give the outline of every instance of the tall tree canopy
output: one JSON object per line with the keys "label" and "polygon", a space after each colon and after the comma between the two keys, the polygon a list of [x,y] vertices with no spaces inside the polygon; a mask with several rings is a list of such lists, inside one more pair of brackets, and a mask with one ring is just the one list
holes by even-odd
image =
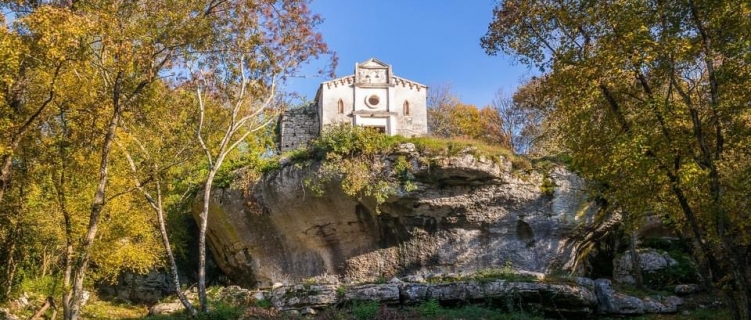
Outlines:
{"label": "tall tree canopy", "polygon": [[[281,82],[307,61],[328,51],[316,27],[321,19],[307,8],[308,0],[228,0],[140,1],[118,0],[42,1],[0,0],[0,260],[8,262],[0,267],[1,296],[7,296],[25,275],[53,274],[60,279],[66,320],[79,317],[85,279],[93,274],[96,280],[113,277],[123,270],[142,271],[160,264],[164,251],[157,243],[168,244],[162,220],[166,206],[176,205],[183,197],[172,193],[187,192],[176,175],[181,172],[194,182],[210,181],[237,144],[255,150],[253,145],[265,139],[249,135],[253,124],[269,122],[265,101],[273,101]],[[201,162],[201,146],[209,157]]]}
{"label": "tall tree canopy", "polygon": [[504,0],[493,10],[494,18],[480,44],[490,56],[502,52],[516,56],[521,62],[545,72],[544,90],[556,98],[550,116],[559,132],[560,143],[571,153],[577,166],[586,177],[606,184],[605,193],[609,200],[631,213],[653,212],[677,223],[694,242],[696,255],[703,263],[707,280],[726,289],[736,319],[751,318],[751,285],[748,272],[750,235],[751,154],[751,62],[751,4],[747,1],[715,0],[610,0],[601,1]]}

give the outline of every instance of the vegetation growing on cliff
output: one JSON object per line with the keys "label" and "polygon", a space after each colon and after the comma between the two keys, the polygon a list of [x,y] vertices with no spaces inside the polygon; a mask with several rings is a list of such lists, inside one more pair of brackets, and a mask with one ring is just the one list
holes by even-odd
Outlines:
{"label": "vegetation growing on cliff", "polygon": [[420,158],[416,160],[427,166],[433,157],[455,156],[463,151],[477,157],[483,157],[498,162],[509,160],[517,167],[529,168],[529,163],[527,159],[514,154],[505,147],[467,139],[426,137],[407,138],[399,136],[389,136],[367,128],[342,124],[326,128],[319,139],[314,140],[310,148],[295,151],[289,154],[289,159],[299,163],[311,160],[320,161],[321,165],[305,182],[306,187],[315,194],[321,196],[325,185],[334,181],[341,183],[341,187],[345,194],[362,199],[374,199],[376,209],[390,197],[402,192],[409,192],[415,189],[413,166],[404,154],[400,155],[398,149],[406,143],[412,144]]}

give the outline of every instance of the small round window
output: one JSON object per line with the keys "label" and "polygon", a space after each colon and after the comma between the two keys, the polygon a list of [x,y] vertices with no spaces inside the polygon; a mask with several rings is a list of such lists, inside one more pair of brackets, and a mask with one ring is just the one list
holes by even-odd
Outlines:
{"label": "small round window", "polygon": [[370,95],[367,100],[369,105],[371,106],[375,106],[379,104],[380,100],[378,96],[376,95]]}

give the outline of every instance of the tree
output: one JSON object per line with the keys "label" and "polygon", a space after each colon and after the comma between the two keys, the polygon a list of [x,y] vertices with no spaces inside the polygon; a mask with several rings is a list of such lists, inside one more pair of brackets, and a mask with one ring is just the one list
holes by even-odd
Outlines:
{"label": "tree", "polygon": [[479,110],[475,105],[463,104],[456,94],[452,92],[452,84],[440,84],[435,86],[428,92],[427,115],[428,129],[431,135],[443,138],[466,138],[480,140],[487,143],[509,147],[508,136],[502,131],[503,125],[503,120],[497,110],[487,106]]}
{"label": "tree", "polygon": [[160,235],[176,294],[188,313],[195,317],[198,312],[182,291],[181,282],[175,257],[169,237],[165,219],[167,205],[178,206],[188,198],[184,197],[171,201],[169,195],[171,190],[169,182],[184,178],[184,172],[174,169],[183,164],[191,164],[196,155],[196,147],[187,133],[191,131],[193,124],[190,112],[186,108],[169,110],[171,106],[192,103],[185,96],[171,92],[162,87],[163,93],[154,103],[161,107],[146,109],[140,120],[125,128],[124,132],[117,142],[119,148],[125,158],[132,173],[132,178],[134,186],[143,196],[156,215],[156,222]]}
{"label": "tree", "polygon": [[451,84],[443,83],[430,87],[432,88],[428,91],[427,104],[427,116],[428,130],[432,135],[440,137],[446,137],[450,136],[450,111],[452,108],[460,103],[459,99],[453,91],[453,87]]}
{"label": "tree", "polygon": [[[234,13],[213,25],[215,29],[229,36],[210,48],[199,48],[192,56],[190,74],[198,103],[199,117],[196,133],[196,138],[204,154],[208,168],[202,191],[202,207],[199,216],[199,255],[198,290],[201,309],[207,311],[205,268],[206,262],[206,237],[211,195],[214,180],[228,156],[244,143],[254,143],[246,138],[274,122],[279,108],[274,107],[279,103],[278,91],[280,82],[297,71],[301,64],[328,51],[319,33],[314,30],[322,19],[309,11],[306,0],[278,1],[236,1],[216,2],[217,11]],[[207,117],[214,117],[210,123],[206,121]]]}
{"label": "tree", "polygon": [[520,154],[535,154],[539,155],[559,152],[555,146],[555,134],[551,129],[550,122],[555,120],[547,116],[554,105],[554,100],[550,94],[546,93],[541,85],[545,78],[539,78],[535,77],[518,87],[512,97],[507,96],[503,90],[498,90],[491,105],[502,118],[501,127],[502,134],[507,137],[511,149]]}
{"label": "tree", "polygon": [[480,140],[490,144],[499,145],[507,148],[513,150],[511,143],[511,136],[504,131],[504,122],[498,110],[489,105],[479,110],[480,131],[477,137]]}
{"label": "tree", "polygon": [[494,19],[481,41],[484,49],[491,55],[503,52],[515,55],[524,63],[548,72],[543,84],[556,100],[551,114],[561,141],[585,176],[608,185],[604,195],[633,215],[654,212],[684,227],[693,241],[695,255],[702,263],[703,273],[708,283],[724,288],[735,319],[749,319],[751,315],[751,294],[747,265],[749,250],[748,202],[738,200],[751,192],[749,149],[751,107],[747,88],[751,85],[751,60],[747,39],[751,38],[751,7],[746,2],[689,0],[663,1],[536,1],[506,0],[494,9]]}
{"label": "tree", "polygon": [[[72,227],[69,234],[73,248],[65,260],[70,262],[69,291],[63,301],[65,319],[75,319],[79,316],[84,283],[91,261],[97,261],[97,270],[126,265],[123,260],[103,259],[99,254],[104,248],[96,242],[123,235],[110,228],[108,220],[121,221],[126,217],[115,214],[129,206],[130,181],[119,178],[129,176],[127,167],[110,158],[112,147],[122,127],[139,120],[140,111],[149,107],[154,83],[160,83],[169,70],[180,66],[188,52],[213,49],[215,45],[228,42],[234,33],[263,38],[257,33],[259,26],[270,22],[264,19],[248,20],[258,16],[245,16],[234,8],[221,7],[225,2],[195,0],[169,3],[161,1],[92,1],[2,1],[3,12],[10,12],[14,18],[13,29],[3,28],[2,46],[11,50],[1,68],[3,96],[2,133],[3,142],[0,181],[3,193],[8,189],[15,164],[34,164],[34,158],[21,158],[21,145],[33,129],[34,134],[42,134],[65,117],[73,131],[88,131],[87,140],[74,141],[79,150],[89,152],[87,159],[98,159],[96,168],[81,185],[89,187],[90,198],[79,195],[77,201],[88,200],[88,223],[82,236]],[[69,207],[69,167],[61,167],[58,186],[60,208]],[[59,119],[49,117],[51,105],[68,106]],[[29,194],[19,189],[14,196],[21,202]],[[74,213],[63,208],[65,217],[78,217],[81,211]],[[235,20],[246,22],[241,29],[233,29]],[[72,152],[60,152],[60,160],[72,156]],[[42,118],[48,121],[37,127],[33,126]],[[118,192],[108,197],[107,191],[113,189]],[[34,146],[30,145],[24,151],[30,154]],[[254,3],[246,2],[246,7],[255,7]],[[65,85],[70,91],[58,90]],[[102,215],[110,218],[101,223]],[[89,140],[89,145],[78,144]],[[125,228],[126,233],[135,229]]]}
{"label": "tree", "polygon": [[508,146],[517,153],[522,154],[528,153],[531,142],[524,134],[524,129],[530,125],[526,120],[525,110],[521,108],[511,99],[505,95],[503,91],[499,89],[496,93],[491,105],[492,109],[496,112],[501,120],[501,124],[500,133],[508,138]]}

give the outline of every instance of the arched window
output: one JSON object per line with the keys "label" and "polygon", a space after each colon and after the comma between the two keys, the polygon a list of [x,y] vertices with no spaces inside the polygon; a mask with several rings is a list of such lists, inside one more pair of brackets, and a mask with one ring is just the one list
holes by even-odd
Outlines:
{"label": "arched window", "polygon": [[342,99],[339,99],[338,102],[338,112],[339,114],[343,114],[344,112],[344,104]]}
{"label": "arched window", "polygon": [[404,104],[403,105],[403,114],[406,115],[410,115],[410,107],[409,102],[405,100]]}

